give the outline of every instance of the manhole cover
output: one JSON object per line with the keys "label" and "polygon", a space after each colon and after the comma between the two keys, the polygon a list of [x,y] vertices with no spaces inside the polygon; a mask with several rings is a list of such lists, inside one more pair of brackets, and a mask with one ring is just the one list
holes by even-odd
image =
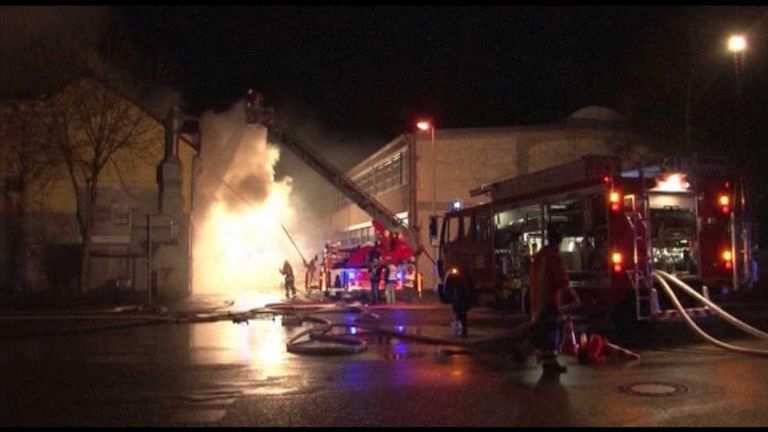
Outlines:
{"label": "manhole cover", "polygon": [[672,396],[687,392],[687,387],[680,384],[660,382],[642,382],[623,385],[619,388],[624,392],[630,394],[642,396],[659,397]]}

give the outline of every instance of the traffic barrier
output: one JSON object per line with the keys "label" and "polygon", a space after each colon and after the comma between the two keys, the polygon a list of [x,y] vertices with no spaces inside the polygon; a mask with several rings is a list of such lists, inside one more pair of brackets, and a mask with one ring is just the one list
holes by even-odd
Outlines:
{"label": "traffic barrier", "polygon": [[600,335],[596,334],[592,334],[589,338],[589,342],[587,348],[587,358],[589,364],[597,364],[605,362],[605,357],[603,353],[606,341],[604,337]]}
{"label": "traffic barrier", "polygon": [[617,345],[609,342],[606,338],[598,334],[591,334],[588,339],[585,334],[581,334],[580,339],[580,344],[577,350],[577,357],[580,363],[587,364],[599,364],[604,363],[610,360],[618,360],[637,361],[641,358],[639,354]]}
{"label": "traffic barrier", "polygon": [[563,340],[560,347],[560,352],[564,354],[572,355],[576,355],[578,347],[576,340],[576,336],[574,330],[573,324],[570,316],[566,316],[563,333]]}

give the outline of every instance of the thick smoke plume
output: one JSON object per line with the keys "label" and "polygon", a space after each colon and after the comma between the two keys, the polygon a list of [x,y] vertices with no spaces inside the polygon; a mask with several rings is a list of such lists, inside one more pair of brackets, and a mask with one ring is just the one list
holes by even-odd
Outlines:
{"label": "thick smoke plume", "polygon": [[[286,258],[292,264],[296,277],[296,286],[300,293],[304,287],[304,267],[300,252],[307,261],[318,252],[315,242],[310,240],[303,226],[297,220],[291,198],[291,178],[276,179],[274,168],[280,157],[280,149],[268,143],[266,130],[259,126],[246,126],[243,104],[239,102],[226,113],[205,113],[200,122],[202,143],[195,188],[193,258],[193,289],[195,293],[217,293],[239,295],[244,293],[260,295],[262,299],[276,300],[283,294],[282,279],[278,269]],[[283,227],[291,234],[299,249],[294,248]]]}

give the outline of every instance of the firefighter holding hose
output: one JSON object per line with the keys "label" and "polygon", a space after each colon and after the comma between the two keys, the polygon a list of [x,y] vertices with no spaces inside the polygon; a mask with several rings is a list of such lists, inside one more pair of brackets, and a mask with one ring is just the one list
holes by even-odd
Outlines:
{"label": "firefighter holding hose", "polygon": [[[559,322],[560,314],[566,309],[571,309],[579,306],[580,302],[575,292],[569,286],[569,282],[560,253],[560,244],[562,240],[562,234],[551,224],[547,227],[548,237],[548,245],[544,247],[534,255],[531,267],[531,286],[530,295],[532,316],[534,320],[531,342],[539,349],[544,372],[565,373],[567,369],[558,363],[557,358],[560,337],[559,330]],[[572,302],[566,308],[563,301],[566,293],[570,294]]]}
{"label": "firefighter holding hose", "polygon": [[285,260],[283,266],[279,271],[284,277],[284,284],[286,295],[286,299],[291,299],[296,297],[296,289],[294,283],[294,274],[293,269],[288,260]]}

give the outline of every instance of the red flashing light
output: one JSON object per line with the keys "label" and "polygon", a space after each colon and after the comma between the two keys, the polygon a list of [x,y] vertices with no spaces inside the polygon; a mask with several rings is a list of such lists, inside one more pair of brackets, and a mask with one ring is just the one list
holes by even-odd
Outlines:
{"label": "red flashing light", "polygon": [[726,269],[732,269],[733,265],[733,260],[732,262],[733,255],[731,251],[727,249],[723,250],[723,251],[721,256],[724,262],[724,265]]}
{"label": "red flashing light", "polygon": [[730,196],[726,194],[720,194],[718,197],[718,203],[721,207],[721,212],[726,215],[730,213]]}
{"label": "red flashing light", "polygon": [[618,211],[620,208],[620,193],[614,190],[609,193],[609,201],[611,205],[611,210],[614,211]]}
{"label": "red flashing light", "polygon": [[622,253],[618,252],[613,252],[611,255],[611,261],[613,264],[613,268],[614,272],[618,273],[622,271],[623,256]]}
{"label": "red flashing light", "polygon": [[606,176],[603,177],[603,182],[606,183],[610,183],[611,178],[609,178],[611,177],[606,175]]}

